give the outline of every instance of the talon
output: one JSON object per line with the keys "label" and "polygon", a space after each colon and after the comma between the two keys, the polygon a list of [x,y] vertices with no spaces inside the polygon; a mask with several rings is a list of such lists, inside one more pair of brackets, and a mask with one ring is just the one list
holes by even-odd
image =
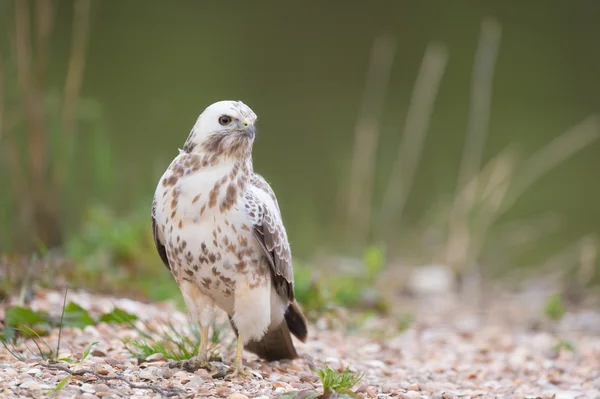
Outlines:
{"label": "talon", "polygon": [[229,378],[233,379],[237,377],[244,379],[250,376],[250,374],[246,372],[241,364],[237,365],[233,365],[230,369],[228,369],[226,373],[229,377]]}
{"label": "talon", "polygon": [[201,368],[210,371],[212,371],[213,368],[208,361],[196,357],[187,360],[177,361],[170,362],[166,364],[169,368],[179,368],[191,372],[193,372]]}

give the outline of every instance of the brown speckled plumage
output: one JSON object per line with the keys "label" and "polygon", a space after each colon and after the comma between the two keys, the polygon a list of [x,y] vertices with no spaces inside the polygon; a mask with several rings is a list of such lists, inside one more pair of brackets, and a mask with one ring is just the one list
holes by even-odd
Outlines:
{"label": "brown speckled plumage", "polygon": [[[214,104],[201,115],[188,137],[181,152],[173,161],[159,181],[152,206],[152,225],[155,242],[159,255],[178,283],[193,317],[204,327],[215,305],[228,313],[233,329],[243,337],[245,348],[268,360],[297,357],[297,353],[290,338],[290,331],[301,340],[305,340],[307,332],[305,319],[295,301],[291,251],[275,194],[264,178],[253,171],[251,155],[254,135],[254,113],[241,102],[224,102]],[[221,115],[230,115],[231,122],[224,125],[220,122]]]}

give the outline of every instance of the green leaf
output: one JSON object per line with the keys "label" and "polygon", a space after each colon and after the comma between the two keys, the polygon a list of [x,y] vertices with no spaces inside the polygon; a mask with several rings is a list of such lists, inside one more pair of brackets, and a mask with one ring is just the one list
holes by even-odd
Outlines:
{"label": "green leaf", "polygon": [[360,399],[360,397],[354,392],[346,388],[341,388],[337,390],[338,396],[338,398],[343,399]]}
{"label": "green leaf", "polygon": [[321,396],[321,394],[315,390],[311,389],[306,389],[308,390],[303,390],[297,393],[296,399],[315,399]]}
{"label": "green leaf", "polygon": [[85,360],[89,354],[91,350],[94,345],[98,344],[98,342],[96,341],[92,343],[91,343],[86,349],[83,354],[81,358],[81,361]]}
{"label": "green leaf", "polygon": [[95,324],[94,320],[87,311],[77,304],[73,302],[69,302],[65,308],[64,311],[63,325],[71,327],[82,328],[86,327],[86,326]]}
{"label": "green leaf", "polygon": [[549,298],[546,304],[545,310],[544,312],[547,318],[556,321],[560,320],[565,315],[566,311],[562,302],[562,298],[559,294],[555,294]]}
{"label": "green leaf", "polygon": [[21,325],[31,326],[35,326],[37,324],[43,324],[47,322],[47,314],[43,312],[37,312],[31,309],[23,307],[17,306],[12,307],[8,307],[5,312],[5,322],[8,327],[17,327]]}
{"label": "green leaf", "polygon": [[99,320],[101,322],[112,323],[116,323],[120,324],[128,322],[137,320],[138,318],[136,315],[129,313],[124,310],[115,307],[111,312],[102,315]]}
{"label": "green leaf", "polygon": [[61,361],[63,361],[68,363],[71,364],[75,362],[76,361],[70,358],[59,358],[56,360]]}
{"label": "green leaf", "polygon": [[52,394],[54,395],[64,387],[69,380],[71,376],[68,376],[59,382],[55,388],[47,392],[50,394]]}
{"label": "green leaf", "polygon": [[371,279],[375,277],[383,268],[385,263],[385,259],[384,248],[381,246],[370,246],[364,251],[363,258],[368,278]]}
{"label": "green leaf", "polygon": [[277,399],[296,399],[299,392],[297,391],[292,391],[281,394],[275,398]]}

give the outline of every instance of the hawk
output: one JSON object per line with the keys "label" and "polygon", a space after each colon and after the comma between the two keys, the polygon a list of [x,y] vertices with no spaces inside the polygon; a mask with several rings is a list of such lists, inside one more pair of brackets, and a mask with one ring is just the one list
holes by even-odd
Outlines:
{"label": "hawk", "polygon": [[227,313],[232,327],[237,336],[237,349],[231,370],[233,375],[246,375],[242,367],[242,354],[245,349],[268,361],[298,357],[290,333],[305,343],[307,335],[306,319],[294,298],[294,280],[290,247],[276,196],[266,180],[253,170],[252,153],[257,115],[241,101],[220,101],[209,106],[200,114],[183,147],[158,182],[152,206],[152,229],[158,254],[175,279],[193,320],[201,328],[201,339],[198,356],[176,365],[190,369],[208,366],[208,332],[215,306]]}

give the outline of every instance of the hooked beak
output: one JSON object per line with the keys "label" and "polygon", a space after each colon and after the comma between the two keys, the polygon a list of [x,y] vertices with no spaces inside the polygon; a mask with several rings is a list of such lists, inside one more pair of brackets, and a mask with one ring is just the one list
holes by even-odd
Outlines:
{"label": "hooked beak", "polygon": [[255,127],[253,123],[252,123],[247,119],[243,121],[244,128],[243,129],[244,134],[245,134],[251,138],[254,138],[255,134]]}

